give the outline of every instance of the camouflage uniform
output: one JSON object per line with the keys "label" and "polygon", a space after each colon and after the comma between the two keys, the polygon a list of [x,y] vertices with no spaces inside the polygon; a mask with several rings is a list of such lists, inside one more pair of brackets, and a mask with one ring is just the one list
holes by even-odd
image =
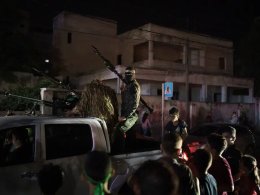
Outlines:
{"label": "camouflage uniform", "polygon": [[121,116],[126,118],[126,120],[124,122],[120,123],[120,130],[124,132],[126,132],[135,124],[138,119],[138,115],[136,112],[137,109],[139,105],[140,99],[140,87],[137,81],[135,80],[132,81],[132,82],[127,85],[126,86],[125,90],[122,93],[121,115]]}

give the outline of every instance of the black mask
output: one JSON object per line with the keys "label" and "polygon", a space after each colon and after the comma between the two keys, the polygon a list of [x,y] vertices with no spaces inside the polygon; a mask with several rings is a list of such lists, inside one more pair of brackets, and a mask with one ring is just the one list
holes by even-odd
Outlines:
{"label": "black mask", "polygon": [[125,79],[127,83],[131,83],[131,82],[133,79],[133,75],[131,74],[125,74]]}

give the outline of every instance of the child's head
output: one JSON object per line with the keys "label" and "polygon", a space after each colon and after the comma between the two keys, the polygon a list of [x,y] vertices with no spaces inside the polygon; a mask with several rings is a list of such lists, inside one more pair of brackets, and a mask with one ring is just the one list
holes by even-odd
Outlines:
{"label": "child's head", "polygon": [[38,181],[40,188],[43,193],[47,195],[54,195],[62,185],[63,181],[63,172],[61,168],[57,165],[49,164],[45,164],[41,169],[38,174]]}
{"label": "child's head", "polygon": [[168,133],[163,136],[163,137],[161,145],[161,149],[164,154],[171,157],[179,157],[177,156],[181,153],[182,145],[183,141],[181,136],[179,134],[175,133]]}
{"label": "child's head", "polygon": [[88,181],[92,184],[96,186],[95,192],[96,191],[103,191],[104,187],[104,184],[107,184],[108,181],[111,176],[112,172],[112,163],[110,158],[106,152],[98,151],[92,151],[87,154],[85,162],[85,174]]}
{"label": "child's head", "polygon": [[227,147],[227,143],[226,138],[221,135],[214,133],[210,134],[207,138],[207,143],[208,143],[207,147],[213,156],[216,155],[221,155],[226,148]]}
{"label": "child's head", "polygon": [[228,146],[231,145],[233,145],[235,143],[236,137],[236,129],[234,127],[230,126],[227,126],[223,128],[222,131],[222,135],[226,138]]}
{"label": "child's head", "polygon": [[149,195],[151,194],[156,195],[175,195],[178,190],[179,180],[173,169],[170,165],[170,164],[164,161],[158,161],[148,160],[143,163],[134,173],[130,183],[133,189],[135,195]]}
{"label": "child's head", "polygon": [[260,180],[258,172],[257,163],[257,161],[253,156],[249,155],[245,155],[241,158],[240,165],[240,172],[243,174],[245,174],[249,176],[256,184],[260,184]]}
{"label": "child's head", "polygon": [[179,109],[177,107],[173,106],[169,111],[169,116],[170,116],[172,120],[180,118],[179,117]]}
{"label": "child's head", "polygon": [[195,166],[196,172],[199,175],[201,175],[206,174],[212,163],[212,157],[211,153],[207,151],[204,149],[197,149],[193,154],[191,160],[192,164]]}

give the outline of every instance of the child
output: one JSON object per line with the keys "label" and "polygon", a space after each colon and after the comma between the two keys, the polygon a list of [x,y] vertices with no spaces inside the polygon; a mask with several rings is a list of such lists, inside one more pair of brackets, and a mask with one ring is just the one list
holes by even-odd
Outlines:
{"label": "child", "polygon": [[257,163],[256,159],[253,156],[249,155],[244,155],[241,160],[240,163],[240,178],[238,188],[236,191],[237,191],[239,195],[256,195],[260,193],[259,188],[260,180],[258,172]]}

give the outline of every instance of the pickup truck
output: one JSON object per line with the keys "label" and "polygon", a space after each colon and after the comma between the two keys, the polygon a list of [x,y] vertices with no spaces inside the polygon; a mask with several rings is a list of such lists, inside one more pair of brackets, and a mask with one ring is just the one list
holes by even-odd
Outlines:
{"label": "pickup truck", "polygon": [[[0,195],[34,195],[41,194],[37,181],[37,174],[42,165],[49,163],[61,166],[64,171],[64,181],[62,186],[57,195],[72,195],[89,194],[87,184],[82,180],[83,166],[86,153],[93,150],[105,151],[111,155],[115,174],[110,182],[110,189],[115,193],[130,174],[137,167],[144,161],[150,159],[158,159],[161,154],[159,148],[159,143],[154,141],[142,139],[136,141],[136,145],[142,146],[138,149],[136,146],[135,150],[127,153],[112,155],[107,127],[105,122],[101,119],[92,117],[86,118],[65,118],[41,116],[6,116],[0,118]],[[28,140],[31,150],[31,156],[26,162],[9,164],[4,161],[4,147],[10,131],[16,129],[25,129],[28,134]]]}

